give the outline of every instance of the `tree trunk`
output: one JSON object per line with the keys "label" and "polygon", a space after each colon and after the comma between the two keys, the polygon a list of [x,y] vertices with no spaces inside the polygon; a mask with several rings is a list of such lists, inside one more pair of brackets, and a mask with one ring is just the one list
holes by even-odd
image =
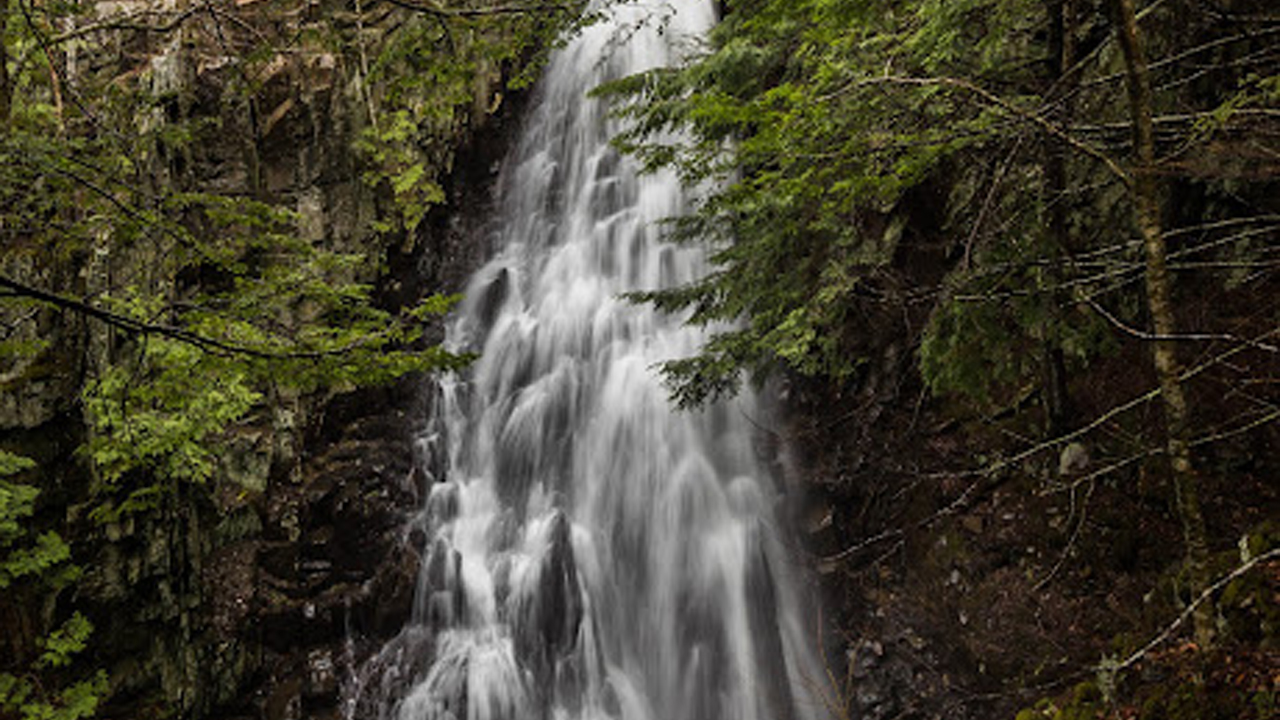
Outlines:
{"label": "tree trunk", "polygon": [[[1133,0],[1115,0],[1117,12],[1117,34],[1124,57],[1131,118],[1133,122],[1136,163],[1133,174],[1132,192],[1136,221],[1145,249],[1148,305],[1157,339],[1153,343],[1154,363],[1160,383],[1166,421],[1167,449],[1172,469],[1174,489],[1186,547],[1186,568],[1194,600],[1208,585],[1207,570],[1208,550],[1205,524],[1198,497],[1196,472],[1192,460],[1189,441],[1189,407],[1180,378],[1181,368],[1176,356],[1173,336],[1176,330],[1155,174],[1152,91]],[[1200,604],[1194,616],[1196,638],[1202,647],[1211,642],[1214,629],[1214,610],[1211,602]]]}
{"label": "tree trunk", "polygon": [[[1069,259],[1073,250],[1066,199],[1067,179],[1066,160],[1067,150],[1059,138],[1045,136],[1043,161],[1044,181],[1043,197],[1048,243],[1053,261],[1045,274],[1055,312],[1061,312],[1067,305],[1068,298],[1059,288],[1063,275],[1057,263]],[[1074,60],[1074,0],[1047,0],[1046,10],[1049,23],[1047,72],[1045,78],[1047,103],[1062,98],[1052,116],[1053,121],[1063,127],[1069,126],[1073,113],[1071,95],[1074,85],[1066,76]],[[1050,335],[1043,340],[1042,378],[1047,429],[1049,437],[1066,433],[1072,421],[1072,411],[1064,353],[1058,340]]]}
{"label": "tree trunk", "polygon": [[12,86],[7,65],[8,58],[7,37],[6,29],[8,21],[9,5],[8,0],[0,0],[0,134],[7,133],[11,111],[12,97]]}

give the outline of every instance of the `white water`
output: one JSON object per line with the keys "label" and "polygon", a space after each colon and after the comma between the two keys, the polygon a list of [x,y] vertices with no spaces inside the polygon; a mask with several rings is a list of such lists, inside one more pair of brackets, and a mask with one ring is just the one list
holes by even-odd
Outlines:
{"label": "white water", "polygon": [[622,292],[688,283],[706,269],[699,251],[662,244],[661,220],[682,212],[686,199],[677,179],[667,174],[641,176],[606,143],[615,126],[602,103],[585,95],[600,82],[670,62],[715,22],[711,1],[677,0],[678,11],[661,30],[638,21],[672,4],[656,2],[620,8],[613,22],[595,25],[554,56],[502,187],[498,254],[474,277],[448,334],[450,346],[482,353],[467,376],[444,381],[429,435],[422,440],[433,482],[422,521],[428,540],[412,624],[381,654],[378,688],[362,687],[348,714],[403,720],[565,718],[632,720],[736,720],[811,718],[818,714],[805,681],[818,679],[808,646],[814,641],[813,623],[800,617],[787,556],[771,528],[773,485],[754,452],[751,398],[698,413],[673,412],[654,365],[696,351],[704,333],[618,297]]}

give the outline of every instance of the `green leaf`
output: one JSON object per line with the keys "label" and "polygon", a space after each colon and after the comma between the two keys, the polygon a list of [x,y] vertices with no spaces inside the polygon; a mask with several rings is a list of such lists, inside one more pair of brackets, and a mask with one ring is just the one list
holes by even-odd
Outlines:
{"label": "green leaf", "polygon": [[87,641],[93,630],[92,624],[78,611],[59,628],[47,636],[43,642],[44,650],[37,662],[37,666],[59,668],[70,664],[74,655],[83,651],[87,645]]}

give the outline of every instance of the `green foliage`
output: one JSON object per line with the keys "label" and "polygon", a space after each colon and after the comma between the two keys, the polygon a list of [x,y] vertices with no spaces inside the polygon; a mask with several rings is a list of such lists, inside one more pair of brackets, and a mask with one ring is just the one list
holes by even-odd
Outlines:
{"label": "green foliage", "polygon": [[[40,640],[42,651],[23,672],[16,674],[10,671],[19,669],[8,660],[0,661],[0,714],[16,713],[26,720],[74,720],[92,716],[109,687],[106,674],[98,670],[87,678],[58,685],[63,676],[50,674],[65,671],[76,655],[85,649],[94,626],[83,615],[75,613],[59,627]],[[55,592],[76,578],[79,570],[68,563],[69,548],[56,532],[43,532],[32,543],[24,542],[28,533],[24,524],[34,513],[39,490],[29,485],[11,482],[10,478],[35,469],[35,462],[0,449],[0,587],[15,598],[29,592]]]}
{"label": "green foliage", "polygon": [[1006,132],[1002,115],[945,85],[902,82],[900,78],[928,74],[956,62],[977,73],[1002,66],[1029,34],[1026,2],[906,3],[841,0],[759,1],[739,4],[712,33],[708,50],[679,68],[656,70],[611,84],[600,91],[630,100],[619,113],[633,123],[617,142],[651,169],[672,166],[689,185],[707,189],[692,216],[673,224],[673,240],[706,243],[717,270],[691,286],[634,295],[667,311],[688,310],[691,323],[734,327],[719,331],[700,357],[670,362],[664,367],[680,405],[695,405],[736,389],[742,371],[756,376],[774,367],[844,378],[858,369],[858,305],[885,286],[908,220],[900,204],[906,192],[924,182],[955,157],[985,150]]}
{"label": "green foliage", "polygon": [[48,635],[43,642],[44,650],[37,662],[38,667],[64,667],[70,663],[74,655],[84,650],[88,639],[93,630],[93,626],[84,616],[77,612],[59,628]]}
{"label": "green foliage", "polygon": [[1063,310],[1059,305],[1069,294],[1053,286],[1062,283],[1055,270],[1054,251],[1028,228],[1028,234],[1008,239],[981,251],[970,270],[953,272],[947,296],[937,306],[921,339],[920,365],[923,376],[935,394],[958,393],[979,404],[1005,402],[1010,391],[1038,381],[1043,346],[1059,348],[1067,360],[1082,365],[1093,358],[1112,350],[1115,344],[1108,325],[1091,313]]}
{"label": "green foliage", "polygon": [[438,179],[452,168],[454,146],[467,126],[479,124],[502,103],[503,74],[515,69],[507,81],[513,89],[526,86],[537,76],[548,51],[575,29],[594,20],[595,14],[586,12],[586,2],[574,0],[549,13],[543,8],[523,13],[501,13],[444,20],[430,14],[399,10],[399,26],[371,47],[360,49],[369,58],[365,88],[371,94],[369,123],[355,145],[368,164],[362,179],[371,186],[389,189],[397,215],[380,223],[380,231],[414,231],[430,209],[446,200]]}
{"label": "green foliage", "polygon": [[28,533],[24,522],[34,515],[39,489],[30,485],[12,482],[9,478],[35,468],[35,463],[29,459],[0,449],[0,589],[6,589],[24,578],[39,577],[69,559],[69,548],[56,532],[43,532],[30,544],[22,542]]}
{"label": "green foliage", "polygon": [[[84,452],[99,476],[99,505],[90,516],[105,521],[161,506],[180,483],[201,483],[213,476],[228,427],[248,419],[267,398],[284,393],[295,397],[388,382],[411,372],[457,368],[469,359],[422,342],[423,326],[448,310],[456,299],[435,295],[415,306],[392,311],[378,307],[367,280],[378,258],[337,251],[300,238],[297,216],[290,209],[245,195],[190,191],[174,162],[221,131],[215,117],[183,117],[181,94],[83,73],[77,87],[53,87],[41,43],[73,8],[43,8],[10,19],[6,50],[11,58],[24,58],[12,70],[14,109],[0,138],[0,229],[18,267],[81,267],[85,291],[114,328],[81,395],[92,432]],[[448,169],[447,158],[421,150],[427,136],[443,150],[455,137],[453,123],[482,61],[506,58],[494,34],[480,31],[460,33],[414,15],[411,21],[387,33],[385,56],[372,78],[385,88],[382,135],[375,148],[375,165],[391,172],[390,185],[409,230],[442,195],[435,180]],[[258,91],[277,50],[268,42],[246,55],[235,88],[250,95]],[[420,55],[444,33],[479,38],[452,62],[442,48]],[[0,312],[49,311],[27,298],[2,297]],[[5,345],[33,357],[44,351],[38,337],[14,336]],[[38,571],[36,557],[15,556],[13,571]],[[91,268],[99,258],[110,278],[98,277]]]}
{"label": "green foliage", "polygon": [[995,388],[1015,383],[1029,371],[1022,361],[1029,356],[1015,350],[1013,334],[1003,325],[1003,314],[996,306],[980,301],[949,304],[939,309],[931,319],[931,326],[921,344],[921,370],[935,392],[961,392],[971,397],[984,398],[989,396]]}
{"label": "green foliage", "polygon": [[34,513],[34,502],[39,493],[38,489],[27,485],[13,484],[3,479],[35,467],[35,463],[30,459],[0,450],[0,546],[7,546],[25,533],[20,521]]}
{"label": "green foliage", "polygon": [[75,682],[63,688],[55,695],[48,697],[38,694],[37,689],[26,680],[0,672],[0,710],[17,713],[24,720],[77,720],[94,716],[102,700],[109,690],[109,681],[105,672],[99,671],[86,679]]}
{"label": "green foliage", "polygon": [[69,548],[59,535],[53,532],[47,532],[39,535],[32,546],[8,550],[7,554],[0,563],[0,589],[7,588],[16,581],[26,576],[39,575],[67,560],[70,556]]}
{"label": "green foliage", "polygon": [[[367,128],[357,146],[367,157],[373,168],[365,173],[364,181],[376,187],[385,182],[390,185],[400,216],[398,226],[409,232],[414,230],[431,207],[445,201],[444,192],[427,171],[427,167],[416,145],[418,125],[407,110],[397,110],[387,119],[385,129]],[[396,228],[397,224],[382,224],[382,229],[389,230]]]}
{"label": "green foliage", "polygon": [[[128,63],[73,35],[80,13],[102,10],[91,3],[11,3],[5,0],[0,38],[10,103],[0,122],[0,275],[37,289],[0,295],[0,344],[5,382],[25,382],[60,353],[81,355],[86,376],[80,398],[90,430],[81,455],[96,479],[87,517],[102,523],[171,507],[178,492],[214,482],[234,426],[262,420],[267,404],[282,398],[322,401],[326,394],[395,380],[410,373],[459,368],[471,359],[428,343],[422,332],[458,300],[437,294],[408,307],[382,308],[372,285],[381,257],[344,252],[305,237],[288,198],[272,198],[251,165],[245,187],[193,191],[203,145],[226,132],[219,114],[164,74],[173,71],[162,62],[135,63],[134,57],[158,57],[171,32],[114,31],[130,54]],[[359,67],[355,80],[368,125],[359,140],[368,180],[392,199],[372,229],[412,234],[430,208],[445,200],[440,181],[451,170],[453,146],[501,102],[500,78],[515,73],[514,84],[528,84],[556,35],[589,19],[582,1],[561,10],[447,17],[397,8],[356,8],[361,20],[339,10],[330,23],[310,18],[297,36],[258,24],[252,10],[232,27],[213,14],[182,15],[183,52],[202,53],[215,36],[226,67],[210,69],[223,85],[224,101],[259,111],[282,61],[322,47],[344,71]],[[89,647],[92,624],[75,613],[35,641],[31,657],[0,660],[0,715],[65,720],[91,716],[107,690],[106,674],[79,675],[76,660]],[[77,579],[69,548],[57,533],[32,530],[40,489],[10,479],[33,469],[31,461],[0,452],[0,589],[57,617],[57,591]],[[471,3],[442,3],[446,12]]]}
{"label": "green foliage", "polygon": [[[1118,321],[1141,324],[1141,252],[1129,239],[1128,192],[1122,180],[1098,158],[1122,157],[1107,140],[1056,123],[1124,120],[1112,93],[1119,78],[1113,52],[1090,52],[1111,30],[1098,5],[1078,11],[1057,41],[1086,54],[1068,77],[1052,77],[1051,4],[1019,0],[943,0],[909,3],[893,0],[755,0],[734,4],[705,47],[678,68],[654,70],[609,84],[597,91],[626,101],[617,113],[631,123],[615,143],[651,169],[670,168],[700,194],[692,216],[672,222],[670,238],[707,247],[714,270],[692,285],[632,295],[716,331],[698,356],[669,362],[663,367],[679,404],[692,406],[736,390],[742,377],[778,370],[843,379],[856,374],[878,309],[897,305],[905,317],[929,302],[933,315],[919,337],[921,371],[934,393],[959,393],[979,403],[997,403],[1038,380],[1050,352],[1078,368],[1111,349],[1116,332],[1092,304],[1102,297]],[[1267,172],[1247,150],[1227,165],[1213,144],[1234,139],[1277,94],[1273,69],[1261,62],[1252,70],[1226,57],[1236,80],[1218,91],[1180,137],[1181,148],[1210,148],[1194,173],[1254,175]],[[1228,286],[1256,279],[1266,251],[1260,234],[1242,233],[1223,241],[1216,262]],[[1186,54],[1175,41],[1182,36],[1168,28],[1153,35],[1172,68]],[[922,271],[905,265],[925,251],[938,269]],[[1227,204],[1232,188],[1207,186]],[[937,287],[909,287],[923,276]]]}

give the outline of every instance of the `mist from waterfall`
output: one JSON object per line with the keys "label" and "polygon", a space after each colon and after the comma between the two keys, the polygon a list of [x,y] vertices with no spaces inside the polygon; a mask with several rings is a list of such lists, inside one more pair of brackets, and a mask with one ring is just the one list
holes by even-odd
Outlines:
{"label": "mist from waterfall", "polygon": [[754,444],[755,400],[748,396],[698,412],[674,411],[654,365],[696,352],[706,332],[619,297],[623,292],[688,284],[708,269],[700,249],[663,244],[663,220],[684,211],[688,195],[671,173],[639,175],[635,163],[607,145],[618,124],[588,91],[607,80],[673,62],[713,25],[716,13],[711,0],[678,0],[674,3],[632,3],[611,9],[611,20],[592,26],[552,56],[518,145],[502,175],[494,258],[474,275],[447,335],[450,348],[480,353],[470,371],[440,382],[434,417],[420,443],[430,488],[419,526],[427,539],[412,622],[379,659],[384,669],[377,688],[363,687],[365,715],[404,720],[558,718],[634,720],[809,719],[820,714],[805,682],[816,679],[814,623],[801,616],[790,560],[771,522],[776,490]]}

